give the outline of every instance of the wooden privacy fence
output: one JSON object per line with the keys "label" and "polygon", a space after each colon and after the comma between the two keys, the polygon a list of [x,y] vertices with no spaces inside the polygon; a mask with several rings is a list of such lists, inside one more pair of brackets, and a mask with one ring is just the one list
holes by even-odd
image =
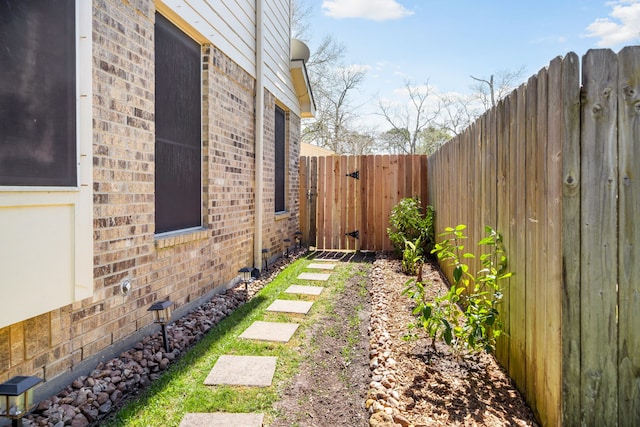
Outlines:
{"label": "wooden privacy fence", "polygon": [[478,240],[486,224],[503,233],[511,270],[515,272],[507,287],[502,308],[507,335],[498,343],[498,358],[545,426],[640,426],[640,47],[624,48],[618,55],[608,50],[591,50],[582,58],[582,88],[579,60],[574,53],[556,59],[429,159],[429,201],[436,209],[436,230],[462,223],[467,224],[470,237],[467,247]]}
{"label": "wooden privacy fence", "polygon": [[386,232],[389,222],[390,211],[399,200],[405,197],[419,197],[425,206],[427,198],[427,157],[423,155],[408,156],[390,155],[366,155],[354,156],[300,157],[300,219],[303,243],[321,250],[356,250],[385,251],[393,249]]}
{"label": "wooden privacy fence", "polygon": [[629,47],[616,54],[609,50],[591,50],[582,59],[582,82],[579,59],[573,52],[554,61],[430,157],[378,156],[301,158],[300,169],[301,226],[304,242],[319,249],[386,250],[392,248],[386,234],[390,209],[403,197],[417,196],[435,208],[436,234],[448,226],[467,224],[468,250],[482,237],[485,224],[502,232],[513,277],[506,287],[501,309],[506,333],[498,343],[497,356],[544,426],[640,426],[640,47]]}

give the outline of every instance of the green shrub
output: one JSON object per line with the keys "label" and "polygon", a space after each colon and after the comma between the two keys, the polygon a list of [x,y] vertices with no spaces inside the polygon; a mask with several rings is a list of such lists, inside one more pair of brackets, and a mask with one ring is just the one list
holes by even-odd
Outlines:
{"label": "green shrub", "polygon": [[396,253],[402,257],[407,246],[406,242],[410,242],[415,245],[421,259],[426,255],[430,254],[434,244],[434,231],[433,224],[435,212],[432,206],[428,206],[424,213],[419,198],[403,198],[392,210],[389,221],[390,227],[386,229]]}
{"label": "green shrub", "polygon": [[[507,261],[501,235],[490,227],[485,227],[486,236],[477,245],[486,247],[487,251],[480,256],[482,267],[474,276],[469,270],[469,266],[463,260],[474,258],[473,254],[464,251],[463,240],[467,239],[463,232],[466,226],[459,224],[456,228],[447,228],[441,236],[446,237],[442,242],[436,244],[433,251],[441,261],[453,267],[453,283],[446,294],[438,294],[432,299],[427,298],[426,289],[432,284],[425,284],[412,279],[407,282],[404,292],[417,303],[412,313],[416,316],[417,322],[408,326],[411,331],[421,327],[431,338],[434,351],[436,339],[441,339],[457,351],[464,349],[474,352],[481,350],[492,351],[495,347],[496,341],[502,333],[502,324],[498,307],[502,297],[502,289],[499,282],[513,275],[507,271]],[[410,333],[407,338],[416,337],[415,333]]]}

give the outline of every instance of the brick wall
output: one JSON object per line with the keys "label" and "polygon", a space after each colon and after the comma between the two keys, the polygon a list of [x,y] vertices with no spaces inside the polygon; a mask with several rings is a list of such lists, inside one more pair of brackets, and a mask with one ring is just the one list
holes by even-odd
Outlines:
{"label": "brick wall", "polygon": [[[264,135],[264,191],[263,198],[265,206],[263,224],[263,248],[269,249],[269,258],[273,259],[282,255],[285,250],[285,245],[295,245],[295,233],[299,228],[299,178],[298,174],[300,149],[300,119],[286,110],[286,146],[287,168],[289,175],[286,190],[286,212],[275,215],[275,165],[274,161],[275,151],[275,123],[274,118],[275,114],[276,98],[269,92],[265,90]],[[286,238],[291,239],[290,243],[283,242]]]}
{"label": "brick wall", "polygon": [[[94,137],[93,149],[94,207],[94,293],[93,297],[0,330],[0,382],[14,375],[39,375],[47,380],[76,377],[81,370],[91,370],[90,362],[104,355],[111,357],[117,346],[147,332],[152,320],[147,308],[156,300],[170,298],[178,309],[188,307],[202,297],[222,289],[234,281],[240,268],[252,264],[255,221],[255,154],[254,79],[215,46],[203,45],[203,229],[162,238],[154,237],[154,6],[152,1],[93,0],[93,109]],[[265,208],[263,239],[272,256],[282,252],[284,235],[292,239],[298,227],[298,168],[300,120],[287,112],[287,147],[289,172],[287,214],[275,218],[273,201],[273,124],[275,97],[266,91],[265,132]],[[120,291],[120,284],[125,279],[131,282],[131,292],[125,296]]]}

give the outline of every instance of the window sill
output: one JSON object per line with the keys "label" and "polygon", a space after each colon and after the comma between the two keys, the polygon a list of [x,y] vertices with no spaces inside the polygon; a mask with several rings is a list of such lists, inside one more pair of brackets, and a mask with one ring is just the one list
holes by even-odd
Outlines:
{"label": "window sill", "polygon": [[290,217],[290,212],[286,211],[282,211],[280,212],[276,212],[275,215],[275,220],[278,221],[282,220],[287,219]]}
{"label": "window sill", "polygon": [[210,238],[210,230],[203,228],[197,228],[195,229],[181,230],[179,231],[163,233],[155,236],[155,243],[156,249],[164,249],[199,240]]}

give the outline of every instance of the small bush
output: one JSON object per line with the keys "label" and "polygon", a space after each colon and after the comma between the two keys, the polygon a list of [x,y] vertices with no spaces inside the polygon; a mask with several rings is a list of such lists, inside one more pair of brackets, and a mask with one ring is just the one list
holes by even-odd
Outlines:
{"label": "small bush", "polygon": [[[490,227],[485,227],[487,236],[477,243],[488,250],[479,257],[482,267],[474,276],[470,271],[465,259],[474,258],[473,254],[464,251],[463,240],[467,238],[462,231],[467,227],[459,224],[456,228],[446,228],[442,236],[447,237],[441,242],[436,244],[433,251],[441,262],[446,262],[453,267],[453,283],[446,294],[436,296],[432,301],[426,298],[426,287],[430,285],[412,279],[407,282],[404,293],[416,302],[416,306],[412,313],[416,316],[417,322],[409,325],[410,331],[417,328],[422,329],[432,338],[432,345],[435,350],[435,341],[439,338],[457,351],[464,349],[474,352],[481,350],[492,351],[498,338],[502,333],[502,324],[498,307],[502,297],[502,289],[500,282],[513,274],[507,270],[507,260],[501,235]],[[415,332],[406,337],[415,337]]]}
{"label": "small bush", "polygon": [[432,206],[428,206],[424,214],[419,198],[404,198],[393,208],[390,217],[390,227],[386,230],[396,252],[399,256],[403,256],[409,242],[416,246],[415,251],[421,259],[430,254],[434,246],[434,231],[433,224],[435,212]]}

